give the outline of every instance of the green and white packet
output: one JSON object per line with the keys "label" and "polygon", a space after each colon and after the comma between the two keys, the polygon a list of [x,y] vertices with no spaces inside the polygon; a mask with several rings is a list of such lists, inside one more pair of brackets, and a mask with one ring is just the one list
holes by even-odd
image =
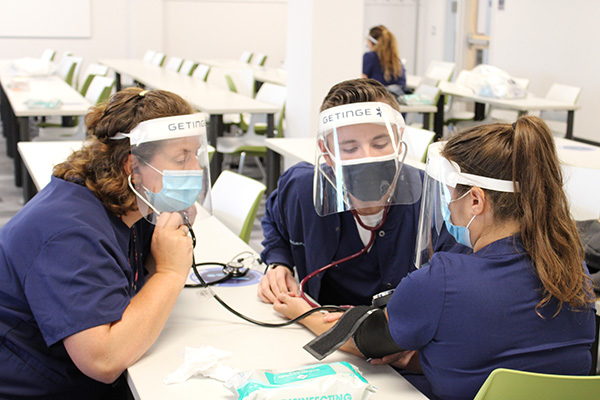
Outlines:
{"label": "green and white packet", "polygon": [[376,392],[376,388],[367,382],[360,372],[357,367],[347,362],[334,362],[336,363],[308,365],[300,369],[286,370],[260,370],[241,372],[233,375],[224,385],[238,396],[237,400],[367,400]]}

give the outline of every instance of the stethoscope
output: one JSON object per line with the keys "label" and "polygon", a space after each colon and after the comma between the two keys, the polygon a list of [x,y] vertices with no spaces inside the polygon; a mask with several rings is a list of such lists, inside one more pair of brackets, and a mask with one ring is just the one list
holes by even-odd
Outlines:
{"label": "stethoscope", "polygon": [[[194,255],[192,251],[192,269],[195,276],[200,283],[198,286],[208,290],[211,295],[226,309],[238,317],[248,322],[265,327],[281,327],[290,325],[297,322],[313,313],[323,311],[346,311],[347,308],[336,306],[324,306],[316,307],[293,319],[280,323],[272,323],[255,320],[235,310],[224,301],[213,291],[211,286],[218,282],[206,282],[199,272],[197,267],[206,264],[210,264],[214,265],[216,263],[196,263]],[[190,222],[187,216],[184,212],[180,212],[181,215],[192,239],[193,249],[196,245],[196,237]]]}
{"label": "stethoscope", "polygon": [[[223,274],[223,277],[208,282],[205,280],[206,285],[214,285],[227,282],[232,279],[245,277],[251,269],[251,266],[257,259],[251,251],[244,251],[234,256],[231,260],[226,263],[209,261],[211,262],[194,263],[196,267],[209,266],[213,266],[220,267]],[[203,285],[199,283],[200,284],[186,284],[185,287],[199,287]],[[195,236],[193,232],[186,223],[192,237],[195,246]],[[250,265],[247,265],[249,260]]]}

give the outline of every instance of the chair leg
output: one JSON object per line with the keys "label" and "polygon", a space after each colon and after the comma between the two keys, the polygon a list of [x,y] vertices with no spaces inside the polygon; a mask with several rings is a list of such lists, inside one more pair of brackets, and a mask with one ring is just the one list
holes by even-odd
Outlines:
{"label": "chair leg", "polygon": [[240,157],[240,159],[238,169],[238,173],[241,174],[242,174],[244,162],[245,162],[246,154],[246,152],[241,152]]}
{"label": "chair leg", "polygon": [[264,181],[266,181],[266,172],[260,160],[260,157],[256,156],[255,155],[255,160],[260,171]]}

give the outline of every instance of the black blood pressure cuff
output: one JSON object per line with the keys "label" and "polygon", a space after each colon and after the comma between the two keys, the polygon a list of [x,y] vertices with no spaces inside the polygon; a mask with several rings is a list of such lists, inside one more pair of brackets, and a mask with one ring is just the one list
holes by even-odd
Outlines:
{"label": "black blood pressure cuff", "polygon": [[383,310],[372,306],[357,306],[346,311],[333,327],[304,346],[303,348],[320,361],[343,345],[351,336],[359,351],[367,358],[380,358],[386,355],[397,353],[404,350],[394,342],[389,332],[387,319]]}

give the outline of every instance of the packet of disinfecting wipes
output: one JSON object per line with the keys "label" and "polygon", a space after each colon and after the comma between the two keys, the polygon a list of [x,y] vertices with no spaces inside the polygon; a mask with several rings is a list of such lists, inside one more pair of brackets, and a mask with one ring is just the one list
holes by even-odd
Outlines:
{"label": "packet of disinfecting wipes", "polygon": [[348,362],[334,362],[336,363],[310,365],[300,369],[290,370],[259,370],[239,373],[232,376],[225,384],[230,390],[238,395],[237,400],[368,400],[377,390],[364,379],[357,368]]}

